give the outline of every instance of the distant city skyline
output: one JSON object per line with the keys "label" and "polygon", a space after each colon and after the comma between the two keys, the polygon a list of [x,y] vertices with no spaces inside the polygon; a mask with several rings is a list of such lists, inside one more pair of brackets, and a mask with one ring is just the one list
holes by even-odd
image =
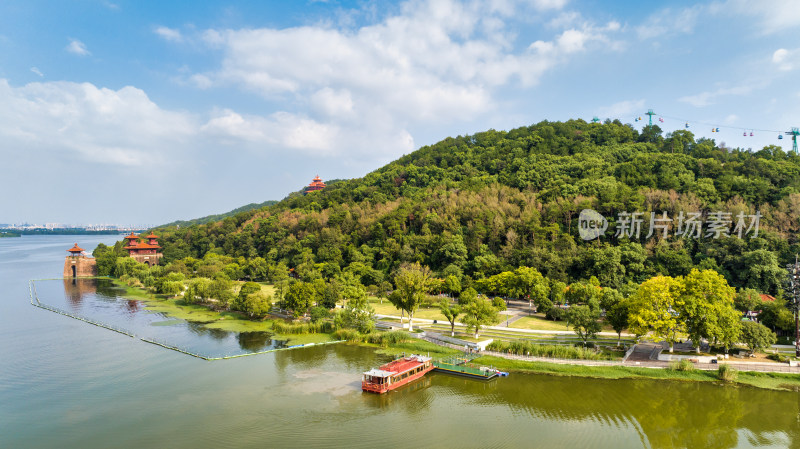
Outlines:
{"label": "distant city skyline", "polygon": [[399,1],[215,2],[187,0],[162,3],[123,0],[72,2],[10,0],[0,3],[0,145],[6,193],[0,197],[0,223],[164,223],[226,212],[242,205],[280,199],[305,187],[317,173],[325,180],[360,177],[405,154],[445,138],[493,129],[507,130],[543,121],[618,119],[639,129],[648,122],[647,109],[655,110],[654,122],[666,132],[685,129],[733,148],[791,147],[791,140],[777,135],[800,125],[800,40],[800,2],[789,0],[746,1],[602,2],[591,0]]}

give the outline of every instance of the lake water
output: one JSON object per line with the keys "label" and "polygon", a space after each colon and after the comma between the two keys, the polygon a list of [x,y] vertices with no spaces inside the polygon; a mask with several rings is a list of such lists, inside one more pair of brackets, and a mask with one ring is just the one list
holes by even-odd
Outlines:
{"label": "lake water", "polygon": [[[435,374],[383,397],[360,392],[360,373],[388,360],[370,349],[337,345],[288,350],[221,361],[204,361],[29,305],[28,280],[60,276],[66,251],[74,243],[91,250],[100,241],[110,245],[117,236],[26,236],[0,240],[0,448],[284,447],[420,447],[667,448],[800,447],[800,394],[692,383],[643,380],[614,381],[514,374],[488,383]],[[196,340],[186,339],[192,328],[151,325],[165,318],[148,314],[137,304],[122,305],[103,286],[93,299],[71,303],[76,296],[63,281],[49,281],[49,286],[37,288],[41,300],[86,315],[101,312],[106,320],[118,319],[139,333],[148,332],[197,345],[206,352],[250,351],[267,342],[242,343],[237,335],[209,337],[195,331]],[[91,305],[100,300],[109,302],[106,310]],[[169,328],[170,335],[157,334]]]}

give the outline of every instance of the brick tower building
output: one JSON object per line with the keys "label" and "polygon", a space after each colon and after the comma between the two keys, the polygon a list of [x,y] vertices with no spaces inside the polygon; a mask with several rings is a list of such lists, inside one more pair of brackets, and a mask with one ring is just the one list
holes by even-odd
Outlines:
{"label": "brick tower building", "polygon": [[66,258],[64,268],[63,277],[87,277],[96,276],[97,274],[96,259],[87,256],[82,248],[80,248],[76,242],[73,247],[67,250],[70,254]]}

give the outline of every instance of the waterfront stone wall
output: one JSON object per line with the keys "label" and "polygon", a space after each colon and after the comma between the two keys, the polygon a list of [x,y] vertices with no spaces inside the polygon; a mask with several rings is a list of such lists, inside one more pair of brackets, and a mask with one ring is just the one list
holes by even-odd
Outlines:
{"label": "waterfront stone wall", "polygon": [[158,265],[163,255],[162,253],[156,253],[154,254],[131,254],[130,257],[141,263],[145,263],[149,266]]}
{"label": "waterfront stone wall", "polygon": [[65,260],[63,275],[64,278],[77,277],[88,277],[97,276],[96,259],[84,256],[67,256]]}

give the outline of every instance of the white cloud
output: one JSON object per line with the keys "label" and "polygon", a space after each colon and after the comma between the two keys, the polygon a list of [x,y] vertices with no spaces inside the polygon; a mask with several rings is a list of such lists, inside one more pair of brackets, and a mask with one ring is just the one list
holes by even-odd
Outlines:
{"label": "white cloud", "polygon": [[179,147],[194,133],[193,119],[184,114],[163,110],[150,100],[144,92],[132,87],[124,87],[118,90],[100,88],[88,83],[55,82],[33,83],[13,88],[5,79],[0,79],[0,133],[7,148],[24,148],[28,151],[35,151],[43,157],[57,156],[69,159],[79,158],[89,162],[128,166],[167,161],[174,148]]}
{"label": "white cloud", "polygon": [[154,29],[155,33],[164,39],[168,41],[177,42],[181,42],[184,40],[183,36],[180,31],[176,29],[172,29],[164,26],[159,26]]}
{"label": "white cloud", "polygon": [[780,71],[789,71],[793,70],[800,65],[800,49],[789,50],[782,48],[775,51],[772,56],[772,61]]}
{"label": "white cloud", "polygon": [[652,39],[666,35],[679,34],[688,34],[693,32],[700,16],[705,13],[706,9],[704,5],[698,5],[678,10],[674,10],[670,8],[665,8],[648,17],[642,25],[635,28],[637,34],[640,39]]}
{"label": "white cloud", "polygon": [[699,94],[686,96],[677,99],[682,102],[688,103],[696,107],[702,107],[710,105],[714,103],[718,97],[734,95],[736,96],[747,95],[759,86],[753,85],[744,85],[728,88],[720,88],[716,90],[703,92]]}
{"label": "white cloud", "polygon": [[86,47],[84,43],[76,39],[70,39],[70,43],[67,45],[66,50],[71,53],[81,56],[86,56],[91,54]]}
{"label": "white cloud", "polygon": [[234,86],[292,106],[265,116],[245,116],[229,110],[220,111],[203,126],[203,132],[232,143],[238,140],[249,145],[256,143],[327,154],[366,154],[380,150],[386,154],[408,153],[413,140],[408,128],[472,121],[496,112],[499,107],[494,97],[497,90],[515,84],[525,87],[536,85],[543,74],[594,48],[613,48],[615,43],[610,36],[621,28],[618,22],[597,26],[584,21],[529,45],[517,42],[517,17],[520,11],[561,9],[566,1],[541,1],[524,4],[517,0],[475,1],[468,2],[411,0],[400,5],[399,12],[370,25],[352,29],[341,29],[326,25],[278,29],[207,30],[201,34],[204,44],[221,51],[223,57],[219,69],[188,75],[189,82],[202,89],[223,86]]}
{"label": "white cloud", "polygon": [[800,28],[800,3],[796,0],[762,0],[758,1],[742,0],[729,0],[712,3],[709,7],[709,12],[716,14],[733,14],[749,18],[756,25],[762,34],[769,34],[793,28]]}
{"label": "white cloud", "polygon": [[31,66],[30,71],[36,74],[40,77],[44,77],[44,74],[36,67],[32,67]]}
{"label": "white cloud", "polygon": [[562,9],[568,2],[568,0],[533,0],[533,4],[536,8],[541,10],[552,9]]}
{"label": "white cloud", "polygon": [[615,103],[609,106],[603,107],[599,109],[598,114],[600,118],[609,118],[613,119],[626,117],[641,113],[645,106],[645,99],[641,99],[637,100],[627,100]]}

